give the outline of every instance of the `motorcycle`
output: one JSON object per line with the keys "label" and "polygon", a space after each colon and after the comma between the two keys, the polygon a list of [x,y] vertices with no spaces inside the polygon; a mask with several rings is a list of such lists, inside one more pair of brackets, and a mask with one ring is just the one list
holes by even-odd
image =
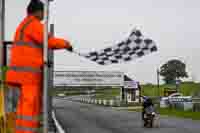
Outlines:
{"label": "motorcycle", "polygon": [[146,107],[144,110],[144,114],[143,125],[145,127],[153,128],[155,125],[156,127],[159,126],[159,119],[158,114],[157,114],[154,106],[148,106],[150,107]]}
{"label": "motorcycle", "polygon": [[144,116],[144,127],[146,127],[153,128],[154,122],[156,115],[156,113],[154,112],[150,112],[152,113],[147,113],[149,114],[145,113]]}

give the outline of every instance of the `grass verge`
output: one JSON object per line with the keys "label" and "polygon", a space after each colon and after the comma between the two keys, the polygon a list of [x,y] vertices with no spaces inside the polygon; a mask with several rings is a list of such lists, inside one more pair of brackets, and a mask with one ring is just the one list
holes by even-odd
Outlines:
{"label": "grass verge", "polygon": [[98,99],[104,99],[108,100],[116,98],[118,96],[120,96],[120,89],[118,88],[112,88],[114,89],[110,89],[98,90],[97,91],[95,98]]}
{"label": "grass verge", "polygon": [[[158,111],[160,114],[161,115],[170,116],[179,118],[183,118],[195,120],[200,120],[200,112],[184,111],[172,109],[166,108],[159,108]],[[140,112],[143,110],[141,109],[128,109],[128,111]]]}
{"label": "grass verge", "polygon": [[[151,96],[160,96],[158,95],[163,96],[164,94],[164,88],[175,88],[175,85],[161,85],[159,90],[156,85],[146,84],[148,85],[142,85],[142,95]],[[180,88],[180,92],[185,96],[197,94],[200,90],[200,83],[188,82],[183,82],[182,84],[181,82]]]}
{"label": "grass verge", "polygon": [[161,115],[173,116],[181,118],[188,118],[194,120],[200,120],[200,112],[185,111],[183,111],[172,109],[168,109],[170,108],[165,109],[159,108],[158,110]]}

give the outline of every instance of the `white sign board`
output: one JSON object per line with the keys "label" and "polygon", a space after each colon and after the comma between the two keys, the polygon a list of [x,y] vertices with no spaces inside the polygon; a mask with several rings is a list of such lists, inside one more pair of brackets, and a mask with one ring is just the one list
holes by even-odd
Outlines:
{"label": "white sign board", "polygon": [[60,85],[73,86],[123,86],[124,82],[124,74],[121,72],[103,71],[57,71],[55,72],[54,73],[54,85],[56,86]]}
{"label": "white sign board", "polygon": [[124,88],[130,88],[137,89],[138,87],[138,82],[136,81],[124,81]]}

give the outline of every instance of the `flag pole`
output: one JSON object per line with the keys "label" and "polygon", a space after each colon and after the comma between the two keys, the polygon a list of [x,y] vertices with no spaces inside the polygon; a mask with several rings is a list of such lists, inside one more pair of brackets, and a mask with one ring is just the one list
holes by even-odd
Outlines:
{"label": "flag pole", "polygon": [[44,64],[43,69],[44,67],[43,74],[43,87],[44,91],[43,96],[43,123],[44,121],[43,133],[48,133],[48,127],[49,129],[48,120],[48,102],[47,104],[48,100],[48,24],[49,8],[49,0],[45,0],[44,7],[44,39],[43,56]]}

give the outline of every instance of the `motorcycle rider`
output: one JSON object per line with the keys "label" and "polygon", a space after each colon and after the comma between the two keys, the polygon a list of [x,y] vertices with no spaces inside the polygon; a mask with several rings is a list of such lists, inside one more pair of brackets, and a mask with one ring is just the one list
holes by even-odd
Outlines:
{"label": "motorcycle rider", "polygon": [[146,112],[147,114],[146,109],[148,109],[150,107],[154,108],[154,105],[151,98],[144,96],[143,95],[143,99],[142,108],[143,106],[142,113],[142,120],[145,120],[144,116],[145,114]]}

